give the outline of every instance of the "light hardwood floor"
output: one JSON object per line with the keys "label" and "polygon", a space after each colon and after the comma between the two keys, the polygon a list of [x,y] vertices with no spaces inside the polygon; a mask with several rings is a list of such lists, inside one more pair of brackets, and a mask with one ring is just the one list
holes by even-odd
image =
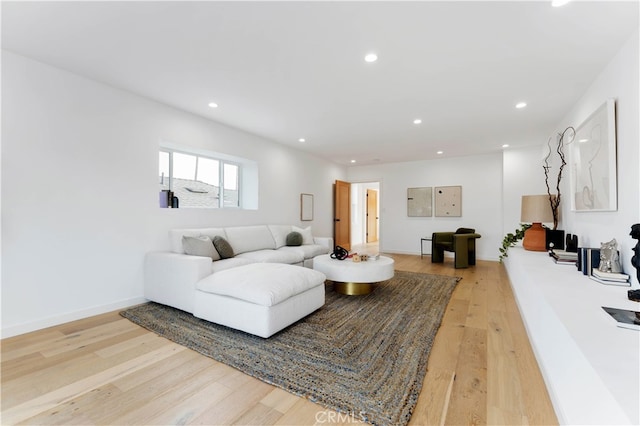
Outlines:
{"label": "light hardwood floor", "polygon": [[[155,335],[137,326],[113,312],[7,339],[1,342],[2,365],[1,424],[251,424],[278,425],[348,424],[354,421],[301,398],[292,395]],[[432,349],[421,393],[410,424],[416,425],[439,424],[464,425],[472,424],[537,425],[557,425],[557,420],[529,343],[503,267],[499,263],[479,261],[475,267],[456,271],[450,258],[440,265],[432,265],[428,256],[392,255],[396,262],[396,269],[463,277],[453,295]]]}

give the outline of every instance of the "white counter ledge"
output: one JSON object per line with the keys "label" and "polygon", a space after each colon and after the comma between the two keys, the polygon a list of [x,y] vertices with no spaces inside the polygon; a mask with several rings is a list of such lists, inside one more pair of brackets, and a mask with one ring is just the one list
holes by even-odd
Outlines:
{"label": "white counter ledge", "polygon": [[640,303],[628,300],[627,293],[630,287],[604,285],[589,279],[573,266],[555,264],[547,253],[526,251],[519,247],[511,247],[504,262],[519,309],[558,418],[560,424],[640,424],[640,331],[617,327],[616,322],[601,307],[605,306],[640,311]]}

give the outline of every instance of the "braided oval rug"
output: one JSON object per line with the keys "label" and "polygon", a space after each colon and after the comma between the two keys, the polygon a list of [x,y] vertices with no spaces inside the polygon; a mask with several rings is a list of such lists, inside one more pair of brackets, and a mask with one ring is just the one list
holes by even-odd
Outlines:
{"label": "braided oval rug", "polygon": [[326,285],[326,304],[317,311],[267,339],[258,337],[199,319],[185,312],[153,302],[122,311],[121,315],[135,323],[177,343],[185,346],[261,380],[326,407],[376,425],[405,425],[409,420],[421,389],[430,350],[452,292],[460,278],[396,271],[394,278],[379,284],[372,293],[362,296],[347,296],[334,293],[331,283]]}

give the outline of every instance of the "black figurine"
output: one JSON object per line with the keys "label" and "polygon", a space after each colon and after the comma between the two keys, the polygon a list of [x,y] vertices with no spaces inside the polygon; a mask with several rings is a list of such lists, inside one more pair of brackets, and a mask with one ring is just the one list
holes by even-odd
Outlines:
{"label": "black figurine", "polygon": [[[639,241],[633,249],[634,254],[631,260],[632,266],[636,269],[636,273],[638,281],[640,282],[640,223],[631,226],[630,236],[634,239]],[[628,295],[629,299],[640,302],[640,290],[629,290]]]}

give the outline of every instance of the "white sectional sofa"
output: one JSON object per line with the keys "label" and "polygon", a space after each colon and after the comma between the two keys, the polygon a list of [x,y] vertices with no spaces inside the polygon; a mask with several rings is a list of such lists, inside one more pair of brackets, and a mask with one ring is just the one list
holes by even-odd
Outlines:
{"label": "white sectional sofa", "polygon": [[[269,336],[314,311],[324,304],[324,275],[312,269],[314,256],[330,253],[333,248],[333,238],[313,237],[310,228],[303,229],[288,225],[256,225],[218,228],[176,229],[169,231],[170,252],[151,252],[146,255],[144,268],[145,284],[145,297],[152,301],[174,307],[192,313],[198,317],[264,337]],[[205,237],[213,239],[217,236],[223,237],[230,245],[234,253],[233,257],[220,259],[186,254],[183,244],[183,237]],[[287,235],[294,231],[302,234],[302,246],[286,246]],[[233,287],[241,282],[242,286]]]}

